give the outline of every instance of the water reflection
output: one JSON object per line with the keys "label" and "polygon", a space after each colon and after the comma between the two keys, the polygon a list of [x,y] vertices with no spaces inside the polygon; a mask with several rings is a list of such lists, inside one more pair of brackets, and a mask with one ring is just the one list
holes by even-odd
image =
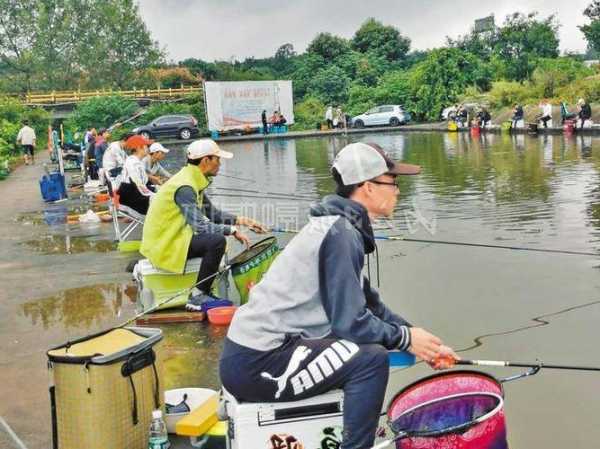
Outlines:
{"label": "water reflection", "polygon": [[[301,226],[306,222],[311,198],[330,194],[335,188],[329,173],[335,154],[348,143],[358,141],[378,143],[396,158],[423,166],[422,175],[414,177],[399,177],[401,196],[393,218],[386,223],[399,232],[407,232],[406,215],[420,214],[438,219],[437,232],[458,238],[461,234],[479,242],[491,242],[499,239],[520,240],[546,247],[567,247],[574,250],[590,250],[590,242],[597,245],[600,203],[597,190],[600,165],[600,139],[581,135],[567,136],[481,133],[478,137],[467,133],[414,133],[378,134],[234,143],[223,143],[224,147],[236,156],[225,163],[224,172],[238,175],[246,180],[216,177],[213,192],[224,208],[236,212],[245,212],[271,224],[277,223],[280,216],[291,217]],[[182,153],[170,152],[172,168],[183,165]],[[223,189],[249,189],[263,193],[257,194]],[[274,193],[289,195],[285,199],[271,195]]]}
{"label": "water reflection", "polygon": [[24,241],[25,245],[44,255],[55,254],[76,254],[86,252],[98,252],[103,253],[113,251],[117,248],[117,243],[111,240],[102,240],[84,237],[74,237],[69,234],[64,235],[43,235],[35,240]]}
{"label": "water reflection", "polygon": [[120,316],[123,308],[133,309],[136,299],[136,287],[131,284],[100,284],[64,290],[55,295],[27,302],[20,306],[20,314],[30,319],[33,326],[42,326],[45,331],[56,326],[66,329],[87,329],[97,326],[101,326],[108,319]]}
{"label": "water reflection", "polygon": [[224,337],[227,331],[227,327],[210,325],[205,323],[184,323],[165,325],[160,326],[164,335],[163,349],[165,356],[164,368],[165,389],[200,386],[215,389],[220,387],[217,368]]}

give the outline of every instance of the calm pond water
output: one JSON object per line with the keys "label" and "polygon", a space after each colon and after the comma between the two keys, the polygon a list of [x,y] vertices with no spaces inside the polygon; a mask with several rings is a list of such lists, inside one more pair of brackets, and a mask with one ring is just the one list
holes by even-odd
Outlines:
{"label": "calm pond water", "polygon": [[[520,247],[595,252],[600,251],[600,139],[589,137],[485,135],[476,140],[467,134],[406,133],[263,142],[223,143],[223,148],[236,154],[234,159],[226,161],[212,187],[212,200],[225,209],[254,216],[275,227],[294,229],[306,223],[310,202],[333,191],[328,171],[335,154],[348,143],[356,141],[377,142],[396,158],[423,166],[421,176],[400,178],[401,198],[392,219],[377,224],[377,234]],[[385,241],[380,243],[380,289],[388,305],[414,323],[432,330],[461,352],[462,357],[534,361],[538,359],[556,363],[600,365],[597,325],[600,314],[597,278],[600,261],[597,257]],[[595,417],[600,414],[600,400],[595,393],[600,388],[599,374],[570,371],[544,371],[535,377],[506,384],[506,410],[511,447],[524,448],[592,447],[600,437]],[[388,394],[431,372],[424,366],[393,374]],[[206,379],[205,370],[214,370],[214,353],[199,367],[194,377]],[[172,168],[183,164],[183,151],[172,151],[167,162]],[[500,379],[516,373],[513,369],[489,371]],[[284,245],[290,234],[277,234]],[[201,341],[215,339],[206,334]]]}
{"label": "calm pond water", "polygon": [[[422,175],[400,178],[400,200],[392,218],[376,223],[376,233],[424,239],[594,253],[600,252],[600,139],[589,137],[484,135],[476,140],[467,134],[421,133],[372,135],[221,144],[236,157],[225,162],[210,188],[212,202],[226,210],[255,217],[275,228],[297,229],[306,223],[310,203],[334,191],[329,171],[334,155],[350,141],[377,142],[395,158],[423,166]],[[371,257],[371,273],[387,304],[414,324],[431,330],[460,352],[463,358],[532,361],[600,366],[600,351],[597,344],[600,303],[598,272],[600,257],[399,241],[379,241],[379,262]],[[536,448],[595,447],[600,437],[597,418],[600,414],[600,374],[549,370],[527,379],[505,384],[508,429],[511,448]],[[90,286],[88,291],[67,291],[22,305],[19,316],[39,332],[60,327],[70,335],[130,316],[135,310],[129,284]],[[225,330],[204,324],[163,325],[167,354],[165,387],[170,388],[186,386],[219,386],[216,366]],[[401,387],[432,372],[422,365],[392,374],[388,392],[390,397]],[[178,146],[168,156],[164,164],[174,171],[184,164],[184,146]],[[81,315],[71,298],[89,297],[94,306]],[[51,239],[37,250],[48,254],[65,243]],[[497,369],[489,372],[501,379],[519,370]],[[283,247],[294,234],[277,233],[278,240]],[[230,252],[236,253],[240,248],[233,242]]]}

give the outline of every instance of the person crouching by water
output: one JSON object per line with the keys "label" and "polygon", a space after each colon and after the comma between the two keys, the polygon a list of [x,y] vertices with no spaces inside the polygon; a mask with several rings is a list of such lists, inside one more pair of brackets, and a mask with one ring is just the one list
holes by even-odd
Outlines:
{"label": "person crouching by water", "polygon": [[131,208],[140,214],[146,215],[152,198],[155,194],[150,188],[149,180],[142,160],[147,156],[148,148],[153,142],[140,135],[134,135],[125,141],[125,147],[130,153],[125,162],[123,170],[123,178],[119,190],[120,203]]}
{"label": "person crouching by water", "polygon": [[577,103],[579,108],[578,116],[580,123],[580,129],[583,129],[586,121],[590,121],[592,116],[592,113],[590,105],[582,98],[580,98]]}
{"label": "person crouching by water", "polygon": [[548,121],[552,121],[552,106],[550,102],[546,99],[544,99],[540,104],[541,114],[542,115],[538,117],[538,121],[539,121],[543,122],[544,128],[548,128]]}
{"label": "person crouching by water", "polygon": [[368,279],[362,273],[366,255],[376,251],[371,220],[392,215],[398,198],[397,175],[419,174],[420,166],[394,163],[376,144],[354,143],[343,148],[334,161],[332,172],[338,194],[326,196],[321,203],[313,206],[309,223],[297,234],[278,256],[260,282],[250,290],[249,301],[238,309],[229,328],[220,361],[220,376],[223,386],[240,401],[257,402],[295,401],[318,395],[337,388],[344,389],[342,449],[366,449],[373,445],[389,374],[388,350],[409,351],[427,362],[435,369],[450,367],[459,357],[437,337],[422,328],[414,327],[387,307]]}
{"label": "person crouching by water", "polygon": [[155,185],[161,185],[167,180],[172,177],[171,173],[166,170],[160,163],[166,156],[166,155],[170,150],[164,147],[161,143],[155,142],[149,146],[149,153],[143,160],[146,172],[151,183]]}
{"label": "person crouching by water", "polygon": [[222,158],[228,159],[233,157],[232,153],[224,151],[212,139],[202,139],[192,142],[187,149],[187,164],[161,187],[152,202],[144,224],[142,242],[140,252],[157,268],[176,273],[183,273],[188,258],[203,257],[197,279],[198,284],[191,293],[185,308],[191,311],[200,311],[203,303],[214,298],[210,294],[214,274],[218,271],[226,246],[225,236],[232,236],[241,243],[248,246],[250,240],[235,226],[240,225],[246,226],[256,233],[266,233],[266,228],[251,218],[237,216],[221,211],[211,203],[205,192],[210,183],[210,179],[218,174]]}
{"label": "person crouching by water", "polygon": [[490,125],[491,121],[491,115],[488,110],[484,107],[483,106],[479,112],[478,112],[477,116],[477,120],[480,128],[483,129]]}
{"label": "person crouching by water", "polygon": [[524,112],[523,107],[519,104],[514,104],[512,112],[512,128],[515,129],[519,126],[519,124],[524,118]]}

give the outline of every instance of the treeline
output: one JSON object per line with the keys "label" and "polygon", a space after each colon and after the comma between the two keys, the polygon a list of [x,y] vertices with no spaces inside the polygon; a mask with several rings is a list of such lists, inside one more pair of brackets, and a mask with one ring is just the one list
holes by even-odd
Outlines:
{"label": "treeline", "polygon": [[293,79],[297,128],[313,127],[316,119],[321,119],[326,104],[339,105],[348,113],[356,114],[378,104],[402,104],[419,120],[435,120],[444,107],[465,99],[476,98],[493,106],[507,106],[514,102],[534,102],[544,97],[571,102],[581,95],[590,101],[600,101],[600,83],[597,70],[585,67],[583,58],[595,58],[600,52],[600,0],[595,0],[582,12],[580,29],[588,44],[588,55],[559,55],[558,21],[554,16],[540,17],[537,13],[508,15],[500,24],[481,31],[470,30],[460,37],[448,38],[442,47],[425,51],[412,51],[410,38],[394,27],[369,17],[349,39],[327,33],[318,33],[303,53],[297,53],[291,43],[282,44],[272,57],[228,62],[224,61],[208,62],[198,59],[187,59],[178,63],[167,63],[164,52],[144,24],[135,0],[0,0],[0,92],[20,92],[40,90],[175,87],[181,84],[196,84],[204,80],[258,80]]}
{"label": "treeline", "polygon": [[243,61],[209,63],[198,59],[186,59],[178,65],[207,80],[254,80],[293,79],[296,120],[300,126],[313,126],[317,114],[321,115],[326,104],[342,105],[348,113],[355,114],[381,103],[403,104],[419,120],[437,119],[443,108],[462,99],[483,96],[492,107],[507,105],[514,101],[536,101],[544,97],[554,98],[560,95],[569,102],[578,96],[586,96],[591,101],[600,100],[600,82],[592,76],[599,72],[585,66],[582,61],[596,56],[600,50],[600,1],[594,1],[584,12],[581,19],[590,22],[579,27],[590,45],[587,55],[559,55],[558,20],[553,16],[542,18],[537,13],[508,15],[501,24],[480,32],[472,30],[457,38],[449,38],[443,47],[426,51],[411,51],[411,40],[394,27],[383,24],[372,18],[365,21],[352,38],[347,39],[327,33],[318,33],[303,54],[297,54],[290,43],[282,45],[273,57],[261,59],[249,58]]}

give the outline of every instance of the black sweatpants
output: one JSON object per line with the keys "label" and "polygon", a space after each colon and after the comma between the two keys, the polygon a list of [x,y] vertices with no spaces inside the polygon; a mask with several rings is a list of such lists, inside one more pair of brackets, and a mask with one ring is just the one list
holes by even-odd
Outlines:
{"label": "black sweatpants", "polygon": [[[221,260],[225,252],[226,246],[226,240],[224,235],[218,234],[205,233],[201,234],[194,234],[191,241],[188,251],[187,259],[199,257],[203,257],[198,275],[197,282],[201,281],[205,279],[218,271]],[[196,287],[203,292],[209,294],[215,277],[213,277],[201,283]]]}
{"label": "black sweatpants", "polygon": [[309,340],[290,336],[282,346],[270,351],[257,351],[237,344],[226,338],[220,362],[220,376],[223,386],[238,400],[248,402],[272,402],[300,400],[318,395],[334,389],[344,389],[343,417],[344,427],[341,449],[367,449],[373,445],[389,375],[388,352],[383,346],[375,344],[359,345],[346,340],[331,338]]}
{"label": "black sweatpants", "polygon": [[540,119],[540,121],[542,121],[544,125],[544,128],[547,128],[547,122],[551,120],[553,118],[550,116],[542,116]]}
{"label": "black sweatpants", "polygon": [[150,204],[150,197],[142,195],[135,184],[131,182],[122,182],[119,188],[119,199],[120,203],[131,208],[142,215],[146,215]]}

